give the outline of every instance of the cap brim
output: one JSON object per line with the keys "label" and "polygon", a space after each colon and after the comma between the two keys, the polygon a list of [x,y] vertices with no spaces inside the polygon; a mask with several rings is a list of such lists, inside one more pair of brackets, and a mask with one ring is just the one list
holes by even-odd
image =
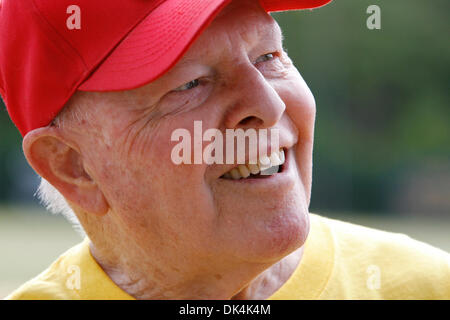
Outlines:
{"label": "cap brim", "polygon": [[[96,70],[77,88],[83,91],[113,91],[134,89],[154,80],[170,69],[184,54],[195,40],[216,16],[231,0],[167,0],[150,13],[145,19],[132,30],[104,60]],[[262,0],[261,3],[266,11],[277,11],[314,8],[322,6],[333,0]]]}

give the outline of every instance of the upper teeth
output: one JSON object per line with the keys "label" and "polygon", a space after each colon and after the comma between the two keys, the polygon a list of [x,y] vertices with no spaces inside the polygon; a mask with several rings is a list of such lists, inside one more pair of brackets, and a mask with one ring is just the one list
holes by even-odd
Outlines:
{"label": "upper teeth", "polygon": [[269,156],[264,156],[260,157],[256,164],[242,164],[234,168],[228,172],[223,175],[224,178],[232,179],[236,180],[249,177],[251,174],[255,175],[260,173],[263,174],[270,175],[278,172],[279,166],[285,163],[285,157],[284,150],[280,149],[279,151],[275,151]]}

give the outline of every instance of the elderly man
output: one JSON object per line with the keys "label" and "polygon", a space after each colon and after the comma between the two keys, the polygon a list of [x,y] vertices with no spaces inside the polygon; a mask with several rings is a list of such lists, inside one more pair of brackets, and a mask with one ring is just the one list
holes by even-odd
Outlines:
{"label": "elderly man", "polygon": [[[43,179],[41,193],[51,206],[57,206],[56,196],[61,195],[73,211],[86,234],[85,240],[65,253],[46,270],[11,294],[8,299],[386,299],[431,299],[450,298],[450,259],[447,253],[399,234],[392,234],[321,217],[308,212],[312,178],[312,158],[315,105],[313,95],[283,49],[281,29],[267,12],[274,11],[313,8],[326,4],[329,0],[235,0],[97,1],[4,0],[0,13],[0,88],[11,117],[24,137],[23,149],[28,162]],[[224,132],[228,129],[276,129],[279,137],[257,146],[268,154],[251,163],[250,152],[245,153],[245,163],[174,163],[174,132],[180,128],[193,134],[195,121],[201,121],[203,128]]]}

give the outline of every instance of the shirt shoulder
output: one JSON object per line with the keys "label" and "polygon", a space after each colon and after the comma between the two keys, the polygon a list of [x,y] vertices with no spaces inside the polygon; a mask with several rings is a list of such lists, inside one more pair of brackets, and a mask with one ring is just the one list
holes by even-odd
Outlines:
{"label": "shirt shoulder", "polygon": [[450,256],[447,252],[420,241],[413,239],[405,234],[388,232],[319,216],[315,217],[328,227],[332,235],[334,244],[334,263],[333,272],[327,286],[322,295],[326,299],[336,295],[355,296],[349,298],[368,299],[450,299]]}
{"label": "shirt shoulder", "polygon": [[133,300],[134,298],[124,291],[113,282],[96,261],[90,252],[90,240],[86,237],[84,241],[73,247],[64,253],[44,271],[34,278],[24,284],[6,298],[12,300],[115,300]]}
{"label": "shirt shoulder", "polygon": [[11,294],[4,299],[7,300],[69,300],[74,298],[66,293],[68,292],[62,288],[58,283],[43,281],[37,278],[34,278],[21,286]]}
{"label": "shirt shoulder", "polygon": [[64,253],[46,269],[41,273],[21,286],[5,298],[7,300],[66,300],[79,298],[77,292],[77,277],[80,275],[76,273],[78,266],[77,261],[83,243],[81,243],[68,250]]}

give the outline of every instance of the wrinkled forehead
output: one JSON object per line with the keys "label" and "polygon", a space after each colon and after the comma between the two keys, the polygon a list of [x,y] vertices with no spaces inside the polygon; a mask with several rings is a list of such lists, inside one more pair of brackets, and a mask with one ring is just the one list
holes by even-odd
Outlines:
{"label": "wrinkled forehead", "polygon": [[[233,16],[237,18],[256,16],[261,13],[267,13],[263,8],[258,0],[233,0],[224,8],[218,13],[215,19],[216,20],[220,19],[224,16],[231,14]],[[245,21],[240,21],[243,22]]]}
{"label": "wrinkled forehead", "polygon": [[[209,26],[195,42],[192,46],[190,52],[213,46],[220,47],[223,42],[235,40],[237,41],[246,42],[251,45],[255,42],[265,39],[272,40],[282,40],[281,30],[276,22],[261,6],[258,1],[253,0],[237,1],[235,0],[222,10]],[[235,36],[229,40],[225,37]]]}

